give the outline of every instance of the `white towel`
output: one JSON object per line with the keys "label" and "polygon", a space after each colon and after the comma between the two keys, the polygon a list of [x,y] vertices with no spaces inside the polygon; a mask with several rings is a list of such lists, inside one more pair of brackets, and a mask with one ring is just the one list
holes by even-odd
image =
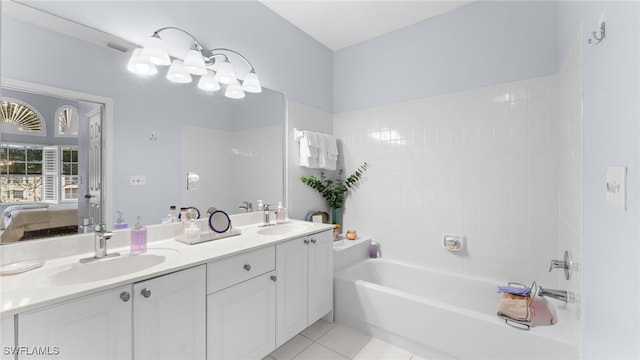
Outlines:
{"label": "white towel", "polygon": [[300,166],[311,168],[318,168],[318,156],[319,152],[318,150],[319,140],[317,135],[313,133],[305,131],[300,139],[299,153],[300,161]]}
{"label": "white towel", "polygon": [[333,161],[337,161],[338,157],[338,152],[337,141],[335,137],[331,135],[327,135],[327,142],[328,140],[327,147],[328,159]]}
{"label": "white towel", "polygon": [[[336,170],[337,164],[337,155],[334,156],[330,154],[330,148],[333,148],[329,143],[333,142],[335,146],[335,139],[333,136],[325,134],[318,134],[319,138],[318,159],[318,167],[323,169],[332,170]],[[337,152],[337,145],[335,150],[331,150]]]}

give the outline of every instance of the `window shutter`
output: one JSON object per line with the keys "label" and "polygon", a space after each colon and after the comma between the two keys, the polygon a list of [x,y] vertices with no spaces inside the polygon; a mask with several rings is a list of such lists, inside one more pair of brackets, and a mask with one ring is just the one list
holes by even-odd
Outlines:
{"label": "window shutter", "polygon": [[44,146],[42,158],[43,176],[42,180],[43,188],[43,202],[58,202],[59,197],[60,181],[59,171],[60,163],[59,149],[55,146]]}

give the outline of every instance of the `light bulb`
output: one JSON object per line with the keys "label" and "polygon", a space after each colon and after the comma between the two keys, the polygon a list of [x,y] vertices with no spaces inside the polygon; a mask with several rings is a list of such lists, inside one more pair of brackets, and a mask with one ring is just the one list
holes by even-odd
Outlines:
{"label": "light bulb", "polygon": [[233,68],[228,59],[224,59],[219,65],[216,75],[216,79],[219,83],[226,84],[230,84],[237,81]]}
{"label": "light bulb", "polygon": [[236,82],[233,83],[228,85],[225,92],[225,96],[232,99],[241,99],[245,97],[245,94],[240,83]]}
{"label": "light bulb", "polygon": [[245,76],[244,82],[243,80],[242,85],[242,87],[244,91],[252,93],[260,93],[262,90],[258,77],[253,69]]}
{"label": "light bulb", "polygon": [[141,56],[142,48],[136,48],[133,52],[131,56],[127,65],[127,69],[135,74],[148,76],[149,75],[153,75],[157,73],[157,68],[148,58],[144,58]]}
{"label": "light bulb", "polygon": [[142,51],[141,57],[150,59],[149,60],[153,63],[157,65],[169,65],[171,62],[170,58],[163,41],[159,36],[150,36],[147,40]]}
{"label": "light bulb", "polygon": [[201,52],[194,49],[188,51],[183,64],[183,68],[188,72],[194,75],[203,75],[207,74],[207,69]]}
{"label": "light bulb", "polygon": [[199,88],[206,91],[216,91],[220,89],[221,87],[219,83],[215,80],[215,76],[213,72],[208,70],[207,74],[201,77],[198,83],[198,88]]}
{"label": "light bulb", "polygon": [[170,67],[166,76],[168,80],[178,83],[188,83],[192,81],[191,75],[183,68],[183,64],[182,60],[175,59],[172,63]]}

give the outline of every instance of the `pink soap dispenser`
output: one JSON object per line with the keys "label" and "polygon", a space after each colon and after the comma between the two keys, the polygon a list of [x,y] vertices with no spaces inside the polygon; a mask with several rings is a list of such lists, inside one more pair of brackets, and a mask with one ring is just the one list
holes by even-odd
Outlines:
{"label": "pink soap dispenser", "polygon": [[134,227],[131,231],[131,242],[130,249],[132,254],[140,254],[146,252],[147,246],[147,229],[142,225],[140,216],[137,216],[137,222]]}

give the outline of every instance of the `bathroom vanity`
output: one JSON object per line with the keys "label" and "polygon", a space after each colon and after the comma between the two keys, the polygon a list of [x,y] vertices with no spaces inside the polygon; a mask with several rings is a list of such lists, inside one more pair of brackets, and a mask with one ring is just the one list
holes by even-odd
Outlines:
{"label": "bathroom vanity", "polygon": [[[2,277],[2,335],[3,359],[18,359],[41,358],[123,358],[143,359],[180,358],[199,359],[262,358],[333,309],[333,258],[331,225],[290,221],[287,227],[262,228],[254,224],[242,227],[242,235],[195,245],[187,245],[168,238],[149,242],[147,254],[130,256],[125,248],[109,250],[122,252],[121,256],[86,264],[77,261],[87,254],[49,260],[43,267],[20,274]],[[114,268],[132,270],[123,275]],[[111,270],[109,262],[116,266]]]}

